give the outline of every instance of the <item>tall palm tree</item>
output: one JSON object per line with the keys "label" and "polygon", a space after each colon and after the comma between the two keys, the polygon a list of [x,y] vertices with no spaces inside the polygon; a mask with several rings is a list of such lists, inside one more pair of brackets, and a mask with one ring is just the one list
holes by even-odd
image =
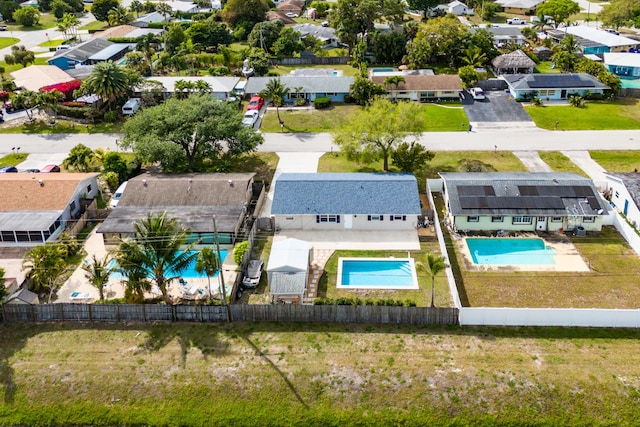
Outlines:
{"label": "tall palm tree", "polygon": [[118,271],[126,277],[125,301],[129,303],[142,303],[144,300],[144,292],[151,290],[151,284],[147,278],[149,273],[143,264],[143,257],[138,244],[134,239],[125,239],[120,244],[117,253],[116,258],[118,265]]}
{"label": "tall palm tree", "polygon": [[129,13],[127,9],[121,6],[117,6],[108,12],[107,19],[109,26],[120,25],[128,24],[134,20],[133,16]]}
{"label": "tall palm tree", "polygon": [[480,67],[484,66],[487,60],[487,56],[478,46],[472,46],[465,50],[465,54],[462,58],[462,62],[466,64],[466,65],[470,65],[474,67]]}
{"label": "tall palm tree", "polygon": [[271,99],[272,104],[274,104],[276,108],[277,117],[279,122],[281,126],[284,126],[284,122],[282,120],[279,114],[279,107],[284,104],[284,100],[290,89],[285,85],[281,81],[279,77],[270,79],[267,83],[264,90],[260,92],[260,96],[266,99]]}
{"label": "tall palm tree", "polygon": [[170,17],[172,13],[172,9],[171,6],[164,2],[161,2],[156,4],[156,11],[161,14],[162,14],[165,22],[169,22],[168,21],[167,17]]}
{"label": "tall palm tree", "polygon": [[578,49],[578,43],[573,34],[567,34],[560,42],[558,46],[561,50],[574,54]]}
{"label": "tall palm tree", "polygon": [[385,86],[389,87],[390,86],[394,86],[397,92],[400,83],[405,83],[406,81],[403,76],[399,75],[393,75],[395,76],[390,76],[386,77],[384,82]]}
{"label": "tall palm tree", "polygon": [[22,269],[28,269],[27,277],[31,280],[35,291],[38,292],[49,291],[49,303],[53,293],[56,289],[56,281],[65,268],[67,252],[64,245],[56,244],[46,244],[37,246],[27,252],[23,260]]}
{"label": "tall palm tree", "polygon": [[113,272],[113,267],[109,266],[111,259],[110,255],[105,255],[102,259],[98,259],[95,254],[93,255],[90,263],[82,265],[82,268],[85,272],[85,277],[91,284],[93,286],[99,290],[99,299],[104,301],[104,286],[108,283],[110,274]]}
{"label": "tall palm tree", "polygon": [[193,251],[196,242],[186,244],[188,230],[179,225],[176,219],[167,218],[167,212],[157,215],[149,214],[146,219],[134,223],[135,243],[126,241],[126,246],[119,249],[129,252],[139,266],[147,270],[149,276],[157,285],[166,301],[170,302],[167,287],[172,281],[178,278],[183,271],[187,269],[198,253]]}
{"label": "tall palm tree", "polygon": [[435,277],[442,271],[447,267],[444,256],[436,256],[430,253],[426,257],[426,264],[419,264],[427,270],[431,277],[431,302],[430,306],[435,308]]}
{"label": "tall palm tree", "polygon": [[199,251],[196,259],[195,270],[200,274],[205,273],[207,277],[208,283],[209,298],[212,299],[211,284],[211,278],[216,272],[218,268],[218,264],[217,253],[213,249],[209,248],[204,248],[200,251]]}
{"label": "tall palm tree", "polygon": [[88,92],[96,94],[107,100],[108,104],[112,105],[118,97],[122,96],[130,90],[130,81],[129,77],[123,68],[111,61],[97,63],[90,74],[83,83],[83,86]]}
{"label": "tall palm tree", "polygon": [[136,13],[136,18],[139,17],[139,13],[143,11],[144,9],[143,3],[138,0],[133,0],[130,5],[130,7],[129,7],[132,12]]}

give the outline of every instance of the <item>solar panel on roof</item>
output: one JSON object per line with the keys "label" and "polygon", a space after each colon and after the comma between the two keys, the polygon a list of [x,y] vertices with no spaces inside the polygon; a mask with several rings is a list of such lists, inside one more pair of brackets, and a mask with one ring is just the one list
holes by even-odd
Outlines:
{"label": "solar panel on roof", "polygon": [[534,75],[529,82],[529,88],[562,88],[571,87],[575,88],[580,87],[595,87],[594,81],[583,79],[578,75],[560,74],[546,74],[544,75]]}
{"label": "solar panel on roof", "polygon": [[552,197],[519,196],[521,197],[488,197],[484,198],[468,197],[460,197],[460,205],[462,209],[478,209],[482,208],[495,209],[546,209],[564,209],[564,204],[560,198]]}
{"label": "solar panel on roof", "polygon": [[534,196],[538,195],[538,191],[537,186],[525,185],[518,186],[519,195],[524,196]]}
{"label": "solar panel on roof", "polygon": [[462,186],[460,184],[457,188],[458,193],[461,197],[468,196],[494,196],[495,192],[492,186],[488,185],[466,185]]}

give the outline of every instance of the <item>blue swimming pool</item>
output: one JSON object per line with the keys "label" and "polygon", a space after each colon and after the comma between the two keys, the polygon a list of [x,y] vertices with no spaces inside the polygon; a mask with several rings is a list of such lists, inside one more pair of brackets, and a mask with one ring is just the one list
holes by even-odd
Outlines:
{"label": "blue swimming pool", "polygon": [[554,257],[556,251],[546,245],[542,239],[532,238],[528,239],[514,238],[467,238],[466,241],[472,259],[475,264],[489,265],[551,265],[555,264]]}
{"label": "blue swimming pool", "polygon": [[[206,274],[199,274],[195,269],[195,257],[184,272],[177,274],[173,271],[169,271],[169,276],[179,276],[185,278],[206,278]],[[118,271],[116,271],[111,274],[110,278],[117,279],[121,279],[125,277]],[[220,256],[223,262],[224,262],[226,256],[227,250],[220,250]],[[110,262],[109,267],[116,267],[117,263],[115,259]],[[212,277],[217,277],[218,273],[217,271]],[[196,253],[199,251],[189,251],[189,253]]]}
{"label": "blue swimming pool", "polygon": [[363,289],[419,289],[415,268],[414,259],[378,258],[339,258],[337,285],[338,288]]}
{"label": "blue swimming pool", "polygon": [[373,68],[370,72],[374,75],[384,73],[390,73],[394,71],[394,69],[392,68]]}

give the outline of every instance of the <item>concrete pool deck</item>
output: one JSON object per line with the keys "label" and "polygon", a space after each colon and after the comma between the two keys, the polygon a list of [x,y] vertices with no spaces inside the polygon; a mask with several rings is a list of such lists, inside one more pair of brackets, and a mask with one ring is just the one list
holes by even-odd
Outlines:
{"label": "concrete pool deck", "polygon": [[[566,236],[559,234],[553,234],[551,238],[546,238],[534,233],[523,233],[515,237],[493,237],[497,239],[519,239],[532,238],[542,239],[546,245],[554,249],[556,253],[553,257],[555,264],[549,265],[498,265],[476,264],[474,263],[466,241],[467,237],[462,237],[454,241],[461,256],[462,263],[465,269],[469,271],[499,271],[508,272],[512,271],[579,272],[587,272],[591,270],[575,247]],[[485,236],[467,236],[470,237],[487,237]]]}

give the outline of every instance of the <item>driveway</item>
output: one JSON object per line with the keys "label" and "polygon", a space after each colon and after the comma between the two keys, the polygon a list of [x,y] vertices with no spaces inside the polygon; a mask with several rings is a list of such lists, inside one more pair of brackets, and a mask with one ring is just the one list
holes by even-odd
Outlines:
{"label": "driveway", "polygon": [[474,101],[470,94],[465,93],[465,99],[462,103],[469,122],[475,123],[490,122],[488,123],[511,122],[525,122],[527,126],[533,124],[532,120],[521,104],[510,98],[508,93],[500,91],[485,91],[486,99],[482,101]]}

